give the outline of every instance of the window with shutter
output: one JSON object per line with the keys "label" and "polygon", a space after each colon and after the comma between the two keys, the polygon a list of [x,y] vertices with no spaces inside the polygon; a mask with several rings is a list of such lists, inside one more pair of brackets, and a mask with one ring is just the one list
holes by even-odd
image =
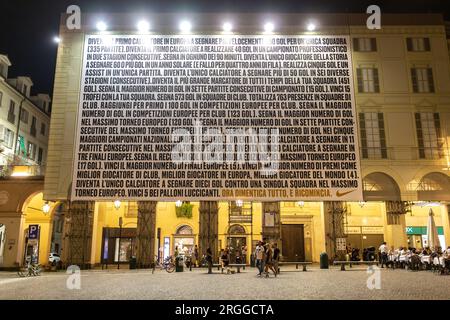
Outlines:
{"label": "window with shutter", "polygon": [[380,91],[379,88],[379,83],[378,70],[375,68],[358,68],[357,71],[358,91],[361,93],[377,93]]}
{"label": "window with shutter", "polygon": [[430,39],[428,38],[407,38],[407,50],[411,52],[424,52],[431,51]]}
{"label": "window with shutter", "polygon": [[383,116],[383,113],[368,112],[359,114],[361,135],[361,145],[363,158],[376,159],[382,159],[387,158],[387,154],[385,136]]}
{"label": "window with shutter", "polygon": [[431,51],[431,47],[430,40],[429,38],[424,38],[424,50],[427,51]]}
{"label": "window with shutter", "polygon": [[427,70],[428,90],[429,88],[428,92],[435,92],[434,83],[433,72],[432,68],[428,68]]}
{"label": "window with shutter", "polygon": [[434,92],[433,72],[431,68],[419,67],[421,68],[415,68],[411,69],[411,73],[413,88],[413,92],[416,93],[429,93]]}
{"label": "window with shutter", "polygon": [[366,131],[365,126],[365,122],[364,113],[359,113],[360,132],[361,146],[362,150],[362,154],[363,158],[368,158],[367,143]]}
{"label": "window with shutter", "polygon": [[411,70],[411,78],[413,87],[413,91],[414,93],[418,93],[419,91],[418,87],[417,74],[417,70],[413,68]]}
{"label": "window with shutter", "polygon": [[440,125],[439,114],[435,113],[427,112],[421,113],[415,113],[416,123],[416,127],[418,140],[419,152],[419,157],[426,159],[434,159],[443,157],[442,146],[442,142],[441,138]]}
{"label": "window with shutter", "polygon": [[363,89],[363,84],[362,73],[362,69],[358,68],[357,71],[357,78],[358,88],[358,92],[364,92]]}
{"label": "window with shutter", "polygon": [[409,51],[413,51],[412,40],[412,38],[407,38],[407,50]]}
{"label": "window with shutter", "polygon": [[354,51],[359,52],[372,52],[377,51],[376,44],[376,38],[354,38],[353,41],[353,47]]}
{"label": "window with shutter", "polygon": [[421,121],[420,117],[420,113],[415,113],[416,130],[418,142],[419,152],[419,157],[421,158],[425,158],[424,147],[423,138]]}
{"label": "window with shutter", "polygon": [[353,38],[353,48],[355,52],[356,50],[356,52],[360,51],[359,46],[359,38]]}

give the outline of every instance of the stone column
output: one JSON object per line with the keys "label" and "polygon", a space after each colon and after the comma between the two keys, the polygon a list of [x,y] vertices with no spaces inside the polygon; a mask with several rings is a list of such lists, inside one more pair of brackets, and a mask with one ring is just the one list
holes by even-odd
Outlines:
{"label": "stone column", "polygon": [[64,248],[64,256],[66,265],[77,265],[82,269],[86,269],[91,267],[91,257],[92,237],[95,201],[74,201],[69,204],[66,218],[64,231],[65,235]]}
{"label": "stone column", "polygon": [[[449,205],[445,204],[444,203],[441,207],[442,222],[444,231],[445,240],[445,244],[447,247],[450,246],[450,214]],[[441,248],[444,249],[446,248]]]}
{"label": "stone column", "polygon": [[324,201],[323,204],[323,216],[325,239],[325,249],[331,261],[336,260],[345,260],[345,250],[338,250],[337,245],[337,239],[346,237],[344,226],[345,219],[346,213],[346,208],[343,202],[337,201]]}
{"label": "stone column", "polygon": [[211,249],[213,256],[213,261],[217,261],[219,247],[218,249],[218,202],[214,201],[201,201],[199,208],[199,251],[200,255],[206,254],[207,248]]}
{"label": "stone column", "polygon": [[155,260],[155,233],[156,217],[156,213],[157,201],[138,201],[138,219],[137,226],[136,249],[136,254],[137,266],[140,268],[150,268]]}
{"label": "stone column", "polygon": [[281,234],[281,229],[280,206],[280,202],[262,202],[262,235],[263,239],[266,239],[266,242],[271,242],[271,243],[275,242],[280,244]]}
{"label": "stone column", "polygon": [[390,249],[392,245],[394,248],[405,247],[407,246],[406,225],[406,221],[405,217],[406,209],[404,203],[401,201],[385,201],[385,209],[383,213],[384,229],[384,239]]}

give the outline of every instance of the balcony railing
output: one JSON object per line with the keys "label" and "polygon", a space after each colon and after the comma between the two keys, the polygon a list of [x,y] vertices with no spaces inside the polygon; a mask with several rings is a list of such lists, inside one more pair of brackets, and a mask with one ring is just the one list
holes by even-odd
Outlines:
{"label": "balcony railing", "polygon": [[417,147],[411,147],[389,147],[384,149],[380,148],[360,148],[361,159],[366,160],[433,160],[437,161],[441,160],[445,160],[446,156],[450,155],[450,150],[443,148],[431,148],[421,149]]}
{"label": "balcony railing", "polygon": [[43,165],[2,165],[4,166],[0,166],[0,176],[1,178],[10,177],[33,177],[44,176],[45,174],[45,166]]}

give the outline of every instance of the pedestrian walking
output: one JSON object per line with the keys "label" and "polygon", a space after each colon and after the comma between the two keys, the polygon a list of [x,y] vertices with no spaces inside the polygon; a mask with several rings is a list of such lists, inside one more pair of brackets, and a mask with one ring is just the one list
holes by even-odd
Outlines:
{"label": "pedestrian walking", "polygon": [[274,243],[273,246],[273,254],[272,261],[273,267],[275,270],[277,275],[278,273],[279,275],[279,266],[280,254],[280,250],[277,246],[277,243]]}
{"label": "pedestrian walking", "polygon": [[208,247],[206,253],[206,259],[208,266],[208,274],[210,274],[212,273],[212,269],[213,259],[212,252],[210,247]]}
{"label": "pedestrian walking", "polygon": [[242,251],[241,249],[242,257],[242,263],[245,264],[246,264],[247,252],[247,246],[242,246]]}
{"label": "pedestrian walking", "polygon": [[387,262],[388,256],[388,248],[385,241],[380,245],[379,249],[380,257],[381,268],[384,268],[384,264],[388,263]]}
{"label": "pedestrian walking", "polygon": [[259,272],[257,276],[261,276],[264,269],[264,248],[261,241],[259,241],[255,249],[255,253],[256,267],[257,267]]}
{"label": "pedestrian walking", "polygon": [[265,275],[267,279],[269,276],[269,268],[274,274],[276,278],[277,275],[277,271],[274,269],[273,264],[273,251],[270,243],[268,243],[266,244],[265,253]]}
{"label": "pedestrian walking", "polygon": [[221,256],[222,272],[225,268],[226,270],[228,275],[230,273],[229,266],[229,251],[228,246],[226,249],[221,251]]}
{"label": "pedestrian walking", "polygon": [[194,247],[192,258],[192,263],[194,267],[198,267],[199,256],[198,247],[196,244]]}

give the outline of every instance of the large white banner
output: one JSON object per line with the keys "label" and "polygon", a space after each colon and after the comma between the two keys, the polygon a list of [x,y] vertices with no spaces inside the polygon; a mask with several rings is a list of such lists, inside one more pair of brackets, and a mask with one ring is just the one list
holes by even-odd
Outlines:
{"label": "large white banner", "polygon": [[350,46],[348,36],[247,36],[191,35],[187,36],[141,35],[88,35],[85,40],[72,189],[72,200],[237,200],[362,200],[362,192]]}

